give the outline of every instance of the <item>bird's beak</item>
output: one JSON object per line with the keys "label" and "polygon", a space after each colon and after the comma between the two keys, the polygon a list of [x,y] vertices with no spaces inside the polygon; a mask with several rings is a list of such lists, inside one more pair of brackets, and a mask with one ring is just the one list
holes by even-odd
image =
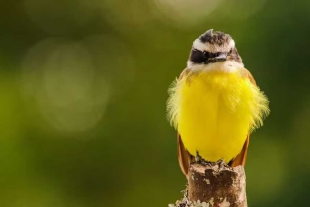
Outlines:
{"label": "bird's beak", "polygon": [[223,52],[219,53],[214,59],[217,61],[215,62],[220,62],[228,60],[227,59],[227,53]]}

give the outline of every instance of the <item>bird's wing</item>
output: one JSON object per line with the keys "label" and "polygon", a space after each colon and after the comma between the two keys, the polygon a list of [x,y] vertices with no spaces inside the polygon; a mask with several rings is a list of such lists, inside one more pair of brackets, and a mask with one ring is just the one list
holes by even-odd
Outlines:
{"label": "bird's wing", "polygon": [[[231,167],[234,167],[240,165],[245,166],[247,154],[250,138],[250,133],[249,133],[243,147],[241,152],[237,155],[235,159],[230,162]],[[251,82],[253,84],[256,86],[256,82],[254,78],[250,72],[246,69],[244,68],[240,71],[243,73],[241,73],[244,78],[248,78]]]}
{"label": "bird's wing", "polygon": [[230,164],[231,167],[235,167],[240,165],[245,166],[247,154],[249,143],[250,137],[250,133],[249,135],[248,133],[247,138],[242,149],[242,150]]}
{"label": "bird's wing", "polygon": [[[187,178],[188,180],[188,175],[191,159],[192,161],[193,157],[186,149],[181,138],[181,136],[178,132],[177,137],[177,141],[178,155],[178,159],[180,167],[182,171]],[[188,73],[189,71],[189,69],[185,68],[180,75],[178,79],[178,81],[182,79],[184,75]]]}
{"label": "bird's wing", "polygon": [[188,175],[191,159],[192,161],[193,156],[188,152],[184,146],[183,142],[182,141],[181,136],[178,132],[177,138],[178,154],[178,159],[180,167],[183,173],[186,177],[188,180]]}

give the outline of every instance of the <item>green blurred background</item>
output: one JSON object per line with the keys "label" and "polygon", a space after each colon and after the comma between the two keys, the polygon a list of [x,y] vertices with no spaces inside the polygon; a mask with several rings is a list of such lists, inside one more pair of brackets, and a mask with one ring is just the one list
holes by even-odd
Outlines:
{"label": "green blurred background", "polygon": [[165,106],[168,86],[185,67],[192,42],[202,33],[211,28],[231,34],[247,68],[252,72],[262,90],[267,94],[270,100],[271,114],[265,122],[265,126],[252,135],[246,170],[247,176],[247,192],[249,206],[307,206],[310,186],[309,145],[310,122],[309,69],[310,1],[249,0],[134,0],[130,1],[120,0],[19,0],[0,2],[0,177],[0,207],[97,207],[101,206],[130,207],[153,207],[166,206],[181,197],[186,181],[179,168],[176,155],[176,133],[166,120]]}

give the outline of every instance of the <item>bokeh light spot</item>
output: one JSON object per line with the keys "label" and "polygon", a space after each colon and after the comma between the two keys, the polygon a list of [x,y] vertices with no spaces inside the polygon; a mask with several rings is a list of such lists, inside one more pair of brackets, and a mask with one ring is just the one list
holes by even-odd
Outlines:
{"label": "bokeh light spot", "polygon": [[45,31],[51,34],[64,34],[70,31],[74,31],[78,28],[84,25],[94,16],[96,7],[93,4],[87,3],[88,1],[79,0],[75,1],[60,1],[56,3],[52,0],[47,0],[43,1],[37,0],[24,0],[24,9],[30,19],[38,26]]}
{"label": "bokeh light spot", "polygon": [[222,15],[223,14],[226,18],[233,19],[242,20],[247,19],[261,11],[265,5],[267,1],[267,0],[252,1],[242,0],[237,0],[233,1],[225,0],[222,5],[221,3],[221,9],[218,10],[218,15]]}
{"label": "bokeh light spot", "polygon": [[160,16],[163,18],[168,19],[176,26],[182,27],[187,26],[192,26],[200,23],[205,20],[206,17],[210,15],[212,11],[218,7],[223,0],[214,1],[212,0],[195,0],[191,1],[183,0],[153,0],[157,8],[163,15]]}
{"label": "bokeh light spot", "polygon": [[34,96],[38,104],[42,116],[54,127],[62,131],[84,131],[94,126],[101,118],[104,112],[109,99],[110,91],[110,85],[103,73],[94,66],[91,54],[80,43],[61,40],[49,39],[40,42],[30,50],[25,59],[23,67],[24,69],[23,86],[26,93]]}

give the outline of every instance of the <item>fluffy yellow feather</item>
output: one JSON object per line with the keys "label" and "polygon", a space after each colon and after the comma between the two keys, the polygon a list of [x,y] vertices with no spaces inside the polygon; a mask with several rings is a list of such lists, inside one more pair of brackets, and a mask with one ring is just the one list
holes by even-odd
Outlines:
{"label": "fluffy yellow feather", "polygon": [[[185,147],[191,155],[196,155],[197,150],[201,157],[208,161],[214,162],[220,159],[224,159],[224,161],[228,162],[237,156],[240,152],[244,144],[248,134],[254,129],[262,125],[263,118],[269,114],[268,102],[267,98],[259,88],[243,75],[245,68],[236,68],[232,71],[218,70],[204,70],[185,74],[181,79],[175,81],[170,89],[170,97],[168,100],[168,117],[171,123],[177,130],[181,136]],[[215,63],[219,65],[225,63]]]}

